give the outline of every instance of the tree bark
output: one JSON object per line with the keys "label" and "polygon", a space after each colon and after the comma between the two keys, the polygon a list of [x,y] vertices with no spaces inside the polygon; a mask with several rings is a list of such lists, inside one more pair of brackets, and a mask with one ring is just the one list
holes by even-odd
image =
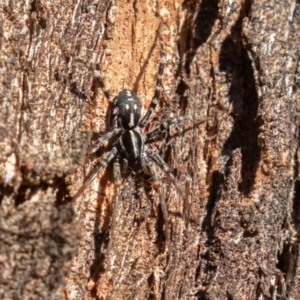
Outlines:
{"label": "tree bark", "polygon": [[[0,4],[1,23],[0,104],[0,201],[0,299],[300,299],[299,234],[299,94],[300,2],[295,0],[272,1],[268,0],[222,1],[211,0],[163,1],[44,1],[36,0],[29,2],[3,0]],[[192,115],[192,121],[173,125],[167,134],[148,146],[164,159],[187,195],[181,195],[166,175],[156,166],[159,182],[155,185],[137,168],[123,178],[119,188],[115,185],[111,163],[77,199],[73,198],[96,159],[89,153],[95,137],[107,132],[108,101],[92,74],[94,69],[100,70],[105,84],[113,97],[125,88],[136,90],[145,114],[154,94],[161,51],[165,53],[166,58],[161,95],[153,118],[144,132],[175,116]],[[163,215],[158,189],[166,199],[169,217]],[[105,143],[102,153],[111,146]]]}

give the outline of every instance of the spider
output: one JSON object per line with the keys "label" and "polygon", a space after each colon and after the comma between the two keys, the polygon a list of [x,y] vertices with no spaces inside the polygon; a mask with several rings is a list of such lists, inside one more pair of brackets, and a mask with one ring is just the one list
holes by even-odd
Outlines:
{"label": "spider", "polygon": [[113,164],[113,174],[116,185],[120,186],[121,177],[140,166],[143,172],[147,175],[151,177],[154,182],[154,187],[158,187],[160,196],[161,207],[165,218],[168,216],[166,203],[157,184],[158,180],[153,163],[160,167],[163,172],[170,178],[177,189],[184,198],[185,194],[178,182],[171,172],[169,168],[162,158],[148,147],[147,144],[151,143],[153,139],[169,128],[172,124],[192,120],[191,116],[185,116],[171,119],[162,123],[150,131],[142,134],[142,129],[148,124],[157,105],[162,84],[162,78],[165,61],[165,56],[163,52],[161,56],[154,95],[147,111],[141,120],[141,104],[137,96],[132,90],[126,89],[121,91],[118,96],[112,98],[106,87],[99,71],[94,70],[94,77],[98,82],[112,109],[109,121],[110,131],[99,138],[95,143],[100,147],[106,140],[114,140],[109,151],[105,153],[102,157],[92,168],[88,173],[83,184],[74,196],[75,199],[79,197],[85,189],[89,186],[96,176],[112,162]]}

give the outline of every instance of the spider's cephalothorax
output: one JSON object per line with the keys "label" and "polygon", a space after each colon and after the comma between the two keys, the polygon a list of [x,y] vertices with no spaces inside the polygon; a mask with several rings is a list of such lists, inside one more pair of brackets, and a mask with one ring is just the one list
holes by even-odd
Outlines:
{"label": "spider's cephalothorax", "polygon": [[[96,141],[98,147],[105,141],[110,139],[114,141],[111,146],[111,150],[105,153],[89,172],[82,186],[73,198],[77,198],[99,173],[111,162],[113,162],[113,171],[116,184],[119,185],[122,174],[126,174],[128,170],[133,169],[137,166],[141,166],[144,173],[149,176],[155,181],[158,181],[156,173],[153,166],[153,162],[157,165],[167,174],[181,194],[184,196],[184,193],[167,165],[161,157],[156,153],[149,149],[147,145],[157,136],[166,130],[173,124],[187,120],[191,120],[191,116],[187,116],[174,118],[162,123],[147,133],[142,133],[142,129],[148,124],[158,102],[162,81],[162,77],[165,61],[164,53],[161,57],[155,91],[150,105],[144,117],[141,120],[141,104],[137,96],[133,91],[125,89],[115,98],[111,97],[109,92],[105,86],[99,71],[94,71],[94,75],[112,107],[109,123],[111,130]],[[162,208],[165,216],[167,215],[166,203],[159,190]]]}
{"label": "spider's cephalothorax", "polygon": [[118,125],[126,130],[132,129],[136,127],[137,126],[140,119],[141,113],[141,106],[140,102],[135,93],[129,90],[123,90],[118,96],[115,101],[115,108],[112,114],[119,118],[118,119]]}

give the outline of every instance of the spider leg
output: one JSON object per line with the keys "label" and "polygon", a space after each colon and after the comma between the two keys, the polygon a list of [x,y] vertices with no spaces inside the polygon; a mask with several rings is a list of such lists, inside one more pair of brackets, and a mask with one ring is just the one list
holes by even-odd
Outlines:
{"label": "spider leg", "polygon": [[159,99],[160,92],[162,85],[162,76],[164,68],[165,62],[165,56],[162,49],[159,67],[156,84],[154,96],[152,99],[151,103],[146,113],[143,118],[139,124],[140,127],[142,128],[146,126],[150,120],[153,112],[154,111]]}
{"label": "spider leg", "polygon": [[178,182],[174,176],[171,172],[169,168],[162,158],[157,154],[148,149],[146,152],[149,157],[161,168],[164,173],[168,175],[179,192],[184,199],[186,198],[185,192],[183,190],[180,186]]}
{"label": "spider leg", "polygon": [[94,79],[95,77],[99,84],[99,85],[101,88],[108,101],[108,102],[112,104],[113,102],[114,97],[111,96],[109,91],[106,87],[104,83],[103,79],[99,70],[93,70],[93,73]]}
{"label": "spider leg", "polygon": [[99,70],[95,70],[92,66],[92,65],[88,63],[81,59],[77,58],[76,57],[75,61],[82,64],[88,69],[91,71],[93,71],[93,75],[96,80],[98,81],[99,85],[101,88],[104,94],[108,100],[109,103],[111,103],[113,102],[113,98],[110,94],[109,90],[106,87],[104,83],[103,79]]}
{"label": "spider leg", "polygon": [[115,184],[115,197],[113,211],[112,219],[112,223],[111,228],[112,226],[112,233],[113,235],[114,231],[116,224],[116,215],[118,210],[119,200],[119,190],[121,182],[121,174],[120,159],[119,154],[113,164],[113,173]]}
{"label": "spider leg", "polygon": [[118,108],[113,106],[116,104],[114,103],[115,97],[111,96],[109,91],[106,87],[100,72],[99,70],[93,70],[93,74],[94,78],[98,81],[99,85],[101,88],[103,92],[109,103],[109,105],[108,112],[109,110],[108,116],[108,120],[109,128],[113,128],[116,123],[116,121],[118,113]]}
{"label": "spider leg", "polygon": [[113,164],[113,174],[116,187],[116,192],[115,190],[116,195],[115,200],[115,209],[117,209],[118,208],[119,198],[118,199],[119,194],[119,190],[121,183],[121,170],[120,159],[119,154]]}
{"label": "spider leg", "polygon": [[95,145],[92,152],[96,152],[103,143],[104,142],[109,139],[113,137],[117,137],[119,135],[124,132],[123,128],[118,127],[103,135],[99,138],[95,140]]}
{"label": "spider leg", "polygon": [[151,176],[152,182],[153,182],[153,186],[158,193],[159,194],[160,202],[161,207],[165,221],[167,222],[168,218],[168,211],[166,201],[162,193],[159,185],[159,181],[157,177],[157,175],[155,171],[152,163],[145,157],[144,159],[141,159],[141,163],[144,173],[150,176]]}
{"label": "spider leg", "polygon": [[187,116],[173,118],[169,120],[162,123],[150,131],[146,133],[146,140],[152,139],[152,138],[166,130],[172,125],[175,124],[189,120],[193,120],[193,118],[191,115],[187,115]]}
{"label": "spider leg", "polygon": [[104,94],[108,101],[109,105],[109,112],[112,112],[109,114],[108,123],[110,128],[114,127],[113,126],[112,124],[115,123],[117,113],[116,108],[113,109],[115,97],[111,96],[110,93],[105,84],[100,71],[98,70],[96,70],[89,64],[80,59],[78,59],[74,60],[82,64],[90,70],[93,71],[93,76],[97,81]]}
{"label": "spider leg", "polygon": [[123,158],[122,163],[121,172],[122,176],[126,176],[128,173],[128,160],[125,158]]}
{"label": "spider leg", "polygon": [[99,173],[114,159],[117,153],[117,148],[115,147],[113,147],[110,151],[103,155],[103,157],[89,172],[85,179],[83,184],[74,196],[73,199],[77,199],[82,193],[92,182],[98,174]]}

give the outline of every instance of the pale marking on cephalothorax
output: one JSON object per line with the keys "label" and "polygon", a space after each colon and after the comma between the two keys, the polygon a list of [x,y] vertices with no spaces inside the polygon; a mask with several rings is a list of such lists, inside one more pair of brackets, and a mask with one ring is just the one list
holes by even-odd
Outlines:
{"label": "pale marking on cephalothorax", "polygon": [[132,113],[130,113],[130,121],[128,125],[130,126],[128,127],[133,127],[134,125],[134,114]]}
{"label": "pale marking on cephalothorax", "polygon": [[130,107],[127,103],[125,106],[126,110],[129,110]]}

